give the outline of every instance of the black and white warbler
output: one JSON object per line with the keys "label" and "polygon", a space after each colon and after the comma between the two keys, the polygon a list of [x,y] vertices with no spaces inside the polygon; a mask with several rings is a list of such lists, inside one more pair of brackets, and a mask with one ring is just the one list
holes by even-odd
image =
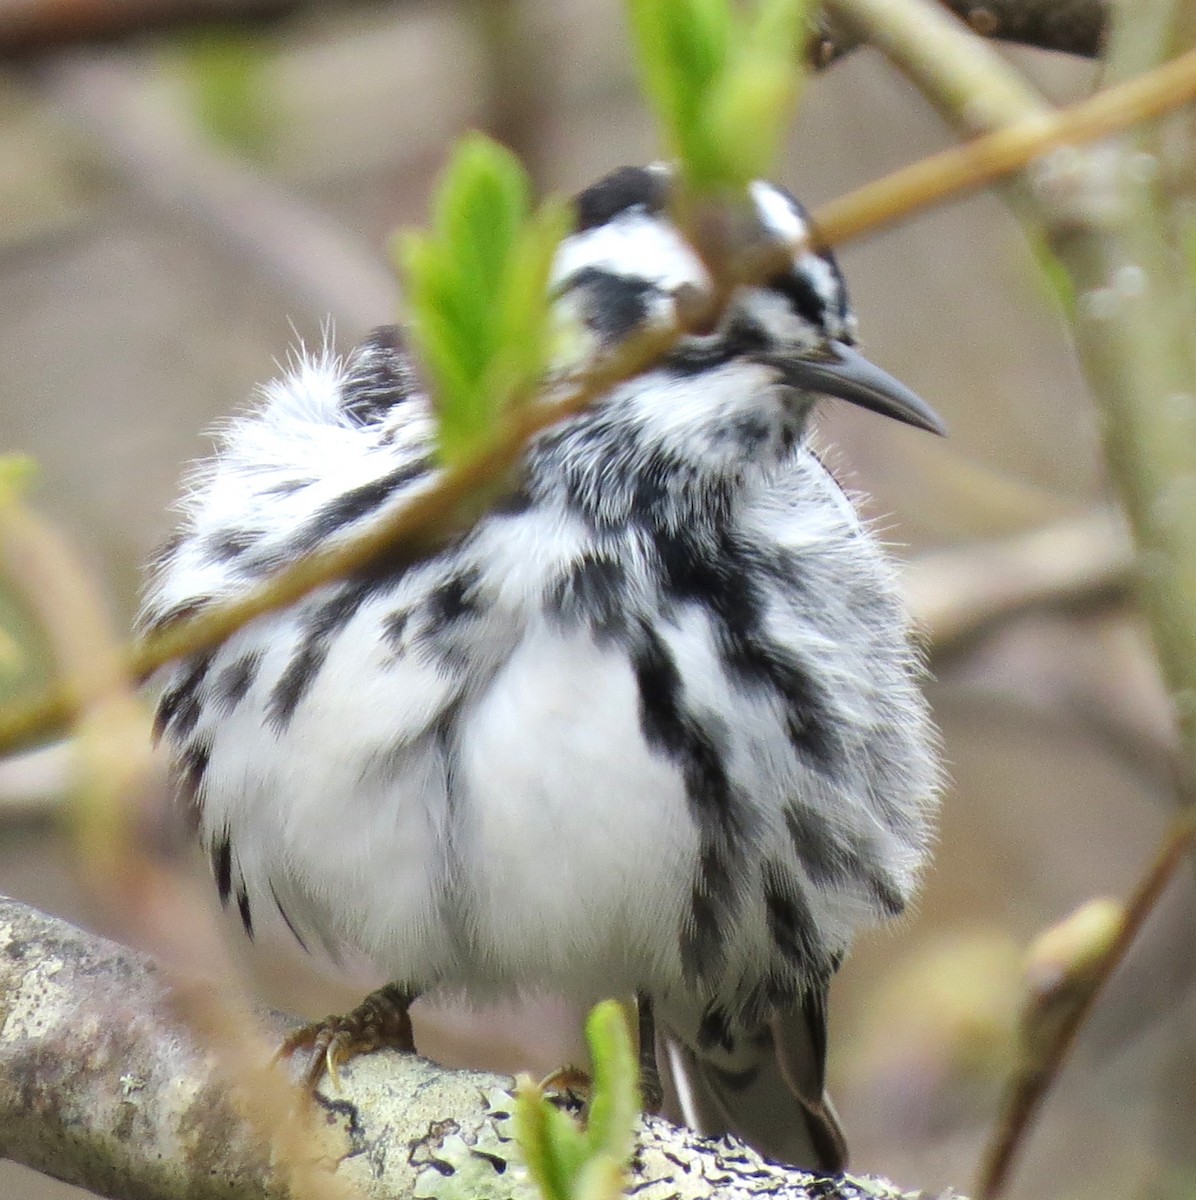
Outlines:
{"label": "black and white warbler", "polygon": [[[662,362],[533,442],[519,491],[438,556],[401,572],[379,568],[322,588],[289,609],[259,618],[220,647],[173,668],[157,713],[225,901],[234,897],[247,930],[262,909],[277,910],[300,942],[361,952],[395,982],[350,1018],[305,1039],[337,1057],[384,1033],[410,1045],[406,1003],[425,992],[457,992],[474,999],[549,991],[588,1005],[608,995],[635,994],[640,1003],[647,1092],[654,1093],[653,1013],[672,1042],[671,1064],[686,1117],[709,1132],[733,1130],[775,1157],[832,1170],[844,1163],[843,1138],[824,1094],[826,988],[858,928],[903,911],[925,859],[938,781],[936,745],[890,561],[805,438],[816,400],[837,396],[929,430],[940,424],[922,401],[853,350],[856,323],[832,254],[806,252],[766,285],[740,289],[716,330],[684,338]],[[361,527],[429,480],[434,420],[396,328],[383,328],[341,361],[329,352],[301,360],[252,413],[234,420],[182,503],[183,530],[155,564],[142,624],[153,628],[235,595],[291,559]],[[624,168],[583,193],[554,270],[555,295],[601,347],[671,314],[683,290],[708,286],[705,268],[667,218],[668,169]],[[751,192],[763,224],[792,239],[804,231],[805,212],[783,189],[757,182]]]}

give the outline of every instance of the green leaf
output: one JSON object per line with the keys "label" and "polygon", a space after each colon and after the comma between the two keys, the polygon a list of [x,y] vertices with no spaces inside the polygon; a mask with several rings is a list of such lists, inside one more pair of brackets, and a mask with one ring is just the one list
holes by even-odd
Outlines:
{"label": "green leaf", "polygon": [[632,1151],[634,1125],[640,1109],[637,1062],[625,1010],[617,1001],[609,1000],[596,1005],[588,1018],[586,1030],[591,1056],[594,1082],[586,1134],[592,1155],[601,1153],[619,1163],[625,1163]]}
{"label": "green leaf", "polygon": [[515,1112],[515,1135],[531,1174],[545,1200],[617,1200],[622,1194],[626,1165],[633,1149],[634,1127],[639,1110],[636,1059],[624,1009],[617,1001],[605,1001],[594,1008],[586,1024],[593,1068],[593,1083],[585,1131],[581,1130],[570,1116],[545,1099],[542,1089],[524,1078],[517,1089]]}
{"label": "green leaf", "polygon": [[475,132],[461,139],[433,199],[431,231],[406,233],[398,242],[397,255],[404,275],[412,337],[438,412],[441,458],[450,463],[466,457],[494,435],[506,407],[533,392],[551,358],[554,337],[548,293],[549,274],[557,247],[572,223],[571,209],[562,199],[550,199],[536,212],[532,212],[530,181],[516,158],[500,144]]}
{"label": "green leaf", "polygon": [[630,22],[635,37],[644,89],[662,127],[668,152],[678,159],[684,184],[697,193],[740,190],[754,179],[771,173],[799,89],[808,6],[806,0],[753,0],[751,4],[727,0],[628,0]]}

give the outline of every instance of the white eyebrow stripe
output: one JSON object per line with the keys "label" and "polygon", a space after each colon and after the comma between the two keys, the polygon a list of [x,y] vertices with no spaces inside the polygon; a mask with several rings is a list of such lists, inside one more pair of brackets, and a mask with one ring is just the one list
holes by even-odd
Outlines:
{"label": "white eyebrow stripe", "polygon": [[708,275],[699,258],[666,218],[638,209],[630,209],[607,222],[565,239],[558,250],[552,273],[552,283],[558,287],[582,269],[596,269],[615,275],[633,275],[670,292],[685,284],[708,287]]}

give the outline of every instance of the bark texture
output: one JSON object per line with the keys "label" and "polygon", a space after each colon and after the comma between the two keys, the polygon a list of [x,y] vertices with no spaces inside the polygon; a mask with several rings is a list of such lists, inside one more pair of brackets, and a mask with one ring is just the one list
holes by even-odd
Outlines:
{"label": "bark texture", "polygon": [[[119,1200],[281,1200],[289,1194],[284,1174],[273,1167],[269,1150],[255,1140],[214,1063],[177,1016],[168,979],[148,958],[13,901],[0,899],[0,1154],[45,1173]],[[371,1200],[534,1200],[536,1192],[517,1160],[510,1122],[512,1080],[480,1072],[444,1070],[421,1058],[379,1052],[345,1068],[342,1092],[329,1087],[320,1097],[312,1155]],[[655,1117],[642,1122],[629,1192],[646,1200],[769,1197],[799,1200],[891,1200],[916,1195],[874,1178],[821,1179],[765,1161],[737,1141],[703,1139]],[[272,1032],[283,1033],[288,1019],[272,1017]]]}

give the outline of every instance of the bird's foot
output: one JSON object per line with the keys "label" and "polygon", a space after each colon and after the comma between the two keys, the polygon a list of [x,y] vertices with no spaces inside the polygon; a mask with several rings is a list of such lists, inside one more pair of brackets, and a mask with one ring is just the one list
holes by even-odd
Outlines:
{"label": "bird's foot", "polygon": [[288,1058],[300,1050],[310,1052],[311,1058],[302,1078],[304,1089],[313,1094],[326,1071],[336,1088],[340,1088],[339,1066],[361,1055],[386,1047],[411,1054],[416,1051],[409,1011],[412,995],[396,985],[389,984],[371,993],[357,1006],[346,1015],[331,1015],[301,1027],[286,1037],[276,1054],[276,1059]]}
{"label": "bird's foot", "polygon": [[540,1082],[539,1087],[542,1092],[557,1094],[570,1106],[583,1111],[588,1108],[593,1086],[592,1078],[588,1072],[575,1065],[564,1065],[553,1071]]}
{"label": "bird's foot", "polygon": [[[664,1093],[656,1055],[656,1042],[653,1006],[650,998],[645,993],[637,993],[635,1011],[638,1046],[639,1089],[643,1111],[648,1114],[658,1115],[663,1107]],[[540,1083],[541,1090],[575,1098],[583,1109],[588,1109],[593,1083],[588,1073],[574,1065],[560,1067]]]}

